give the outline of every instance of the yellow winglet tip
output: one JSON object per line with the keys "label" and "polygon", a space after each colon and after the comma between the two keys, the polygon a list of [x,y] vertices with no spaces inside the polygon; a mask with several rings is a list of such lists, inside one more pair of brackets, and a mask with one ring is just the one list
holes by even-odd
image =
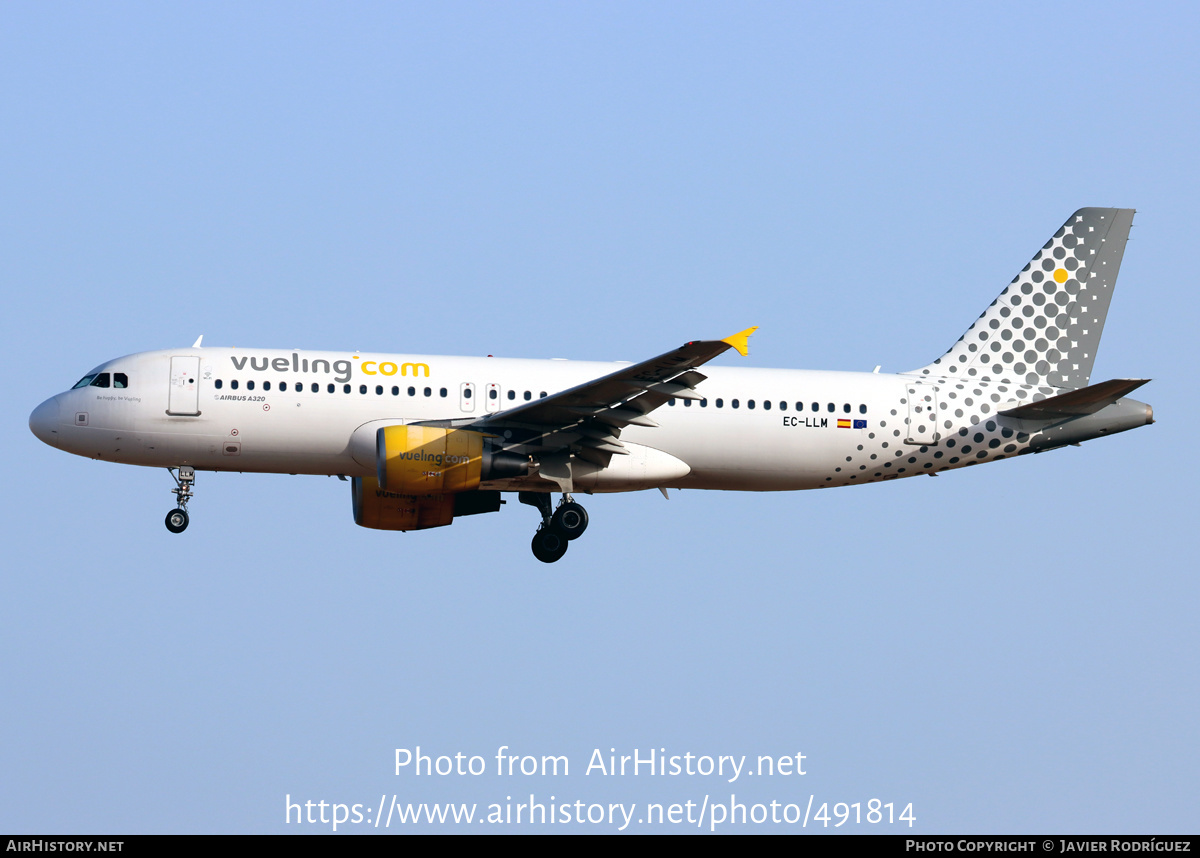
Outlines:
{"label": "yellow winglet tip", "polygon": [[754,326],[740,332],[724,339],[721,341],[737,350],[743,357],[748,355],[748,338],[757,331],[758,326]]}

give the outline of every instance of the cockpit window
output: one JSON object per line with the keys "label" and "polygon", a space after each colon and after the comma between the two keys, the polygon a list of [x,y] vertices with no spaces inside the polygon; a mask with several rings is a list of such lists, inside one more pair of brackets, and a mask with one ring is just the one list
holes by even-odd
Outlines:
{"label": "cockpit window", "polygon": [[103,388],[111,388],[124,389],[128,388],[128,377],[126,373],[114,372],[115,373],[103,372],[88,374],[78,381],[71,389],[78,389],[93,386]]}

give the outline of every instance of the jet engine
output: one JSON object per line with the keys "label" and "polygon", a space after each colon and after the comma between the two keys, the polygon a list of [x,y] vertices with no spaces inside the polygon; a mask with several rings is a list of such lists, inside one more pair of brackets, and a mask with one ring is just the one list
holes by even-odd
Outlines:
{"label": "jet engine", "polygon": [[492,450],[492,438],[477,432],[416,425],[394,425],[380,428],[376,434],[377,480],[383,490],[406,494],[453,493],[476,489],[482,481],[520,477],[528,473],[529,465],[527,456]]}
{"label": "jet engine", "polygon": [[357,477],[352,480],[353,511],[355,523],[368,528],[395,530],[415,530],[448,525],[457,516],[497,511],[501,504],[499,491],[479,491],[480,482],[524,476],[530,471],[527,457],[492,449],[492,438],[478,432],[412,425],[394,425],[380,428],[376,435],[377,473],[375,477]]}

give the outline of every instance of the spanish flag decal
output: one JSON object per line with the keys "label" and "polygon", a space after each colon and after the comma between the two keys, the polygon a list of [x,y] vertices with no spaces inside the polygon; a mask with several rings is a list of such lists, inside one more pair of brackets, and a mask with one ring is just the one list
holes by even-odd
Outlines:
{"label": "spanish flag decal", "polygon": [[849,419],[837,419],[837,428],[852,428],[852,421]]}

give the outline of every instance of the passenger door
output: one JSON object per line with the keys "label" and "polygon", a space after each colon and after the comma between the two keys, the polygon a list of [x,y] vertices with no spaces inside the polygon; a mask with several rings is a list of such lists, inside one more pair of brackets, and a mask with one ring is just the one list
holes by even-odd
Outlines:
{"label": "passenger door", "polygon": [[198,406],[199,396],[199,381],[200,357],[184,356],[173,356],[171,360],[169,396],[167,414],[173,416],[197,416],[201,413]]}

